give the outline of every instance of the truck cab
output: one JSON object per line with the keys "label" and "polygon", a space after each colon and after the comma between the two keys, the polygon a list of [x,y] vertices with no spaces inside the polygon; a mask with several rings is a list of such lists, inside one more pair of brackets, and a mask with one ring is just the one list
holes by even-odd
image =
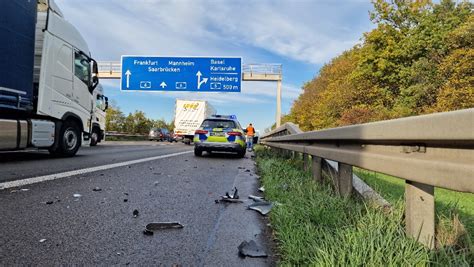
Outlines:
{"label": "truck cab", "polygon": [[[91,56],[87,43],[76,28],[65,19],[62,12],[53,0],[40,0],[34,1],[20,0],[18,1],[6,1],[0,10],[1,23],[0,32],[0,39],[9,41],[0,43],[0,71],[5,74],[0,77],[0,150],[13,150],[31,147],[47,149],[53,154],[67,156],[74,156],[82,143],[89,142],[92,128],[91,119],[94,103],[93,92],[98,83],[97,71],[97,63]],[[15,46],[9,45],[15,42]]]}
{"label": "truck cab", "polygon": [[95,100],[94,111],[92,114],[92,126],[90,146],[95,146],[103,140],[105,139],[106,114],[106,111],[108,107],[108,97],[104,96],[104,91],[102,85],[99,84],[96,88],[93,93],[93,99]]}

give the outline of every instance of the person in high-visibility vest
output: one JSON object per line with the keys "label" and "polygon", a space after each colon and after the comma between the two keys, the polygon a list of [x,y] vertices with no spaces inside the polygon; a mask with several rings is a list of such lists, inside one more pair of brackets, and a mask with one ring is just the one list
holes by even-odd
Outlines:
{"label": "person in high-visibility vest", "polygon": [[246,130],[246,139],[247,147],[248,151],[252,151],[253,149],[253,139],[255,134],[255,130],[251,122],[247,127]]}

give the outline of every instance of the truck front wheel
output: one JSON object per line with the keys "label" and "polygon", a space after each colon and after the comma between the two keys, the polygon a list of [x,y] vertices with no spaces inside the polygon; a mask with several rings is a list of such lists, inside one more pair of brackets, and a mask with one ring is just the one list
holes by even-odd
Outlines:
{"label": "truck front wheel", "polygon": [[67,121],[62,125],[58,139],[58,145],[56,149],[52,150],[50,148],[50,153],[53,154],[62,156],[71,157],[75,155],[81,145],[81,137],[80,130],[77,124],[71,121]]}
{"label": "truck front wheel", "polygon": [[100,137],[100,134],[98,129],[96,128],[95,127],[92,131],[91,136],[90,146],[96,146],[99,141]]}

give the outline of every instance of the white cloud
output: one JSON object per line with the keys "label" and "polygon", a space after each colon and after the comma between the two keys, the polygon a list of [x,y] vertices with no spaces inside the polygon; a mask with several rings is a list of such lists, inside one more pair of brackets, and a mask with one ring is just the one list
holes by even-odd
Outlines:
{"label": "white cloud", "polygon": [[[222,1],[216,0],[172,1],[144,0],[124,1],[58,0],[60,5],[68,19],[91,37],[93,53],[112,60],[123,54],[194,55],[244,55],[248,61],[260,60],[258,55],[247,50],[249,46],[295,60],[315,64],[324,63],[344,50],[353,46],[361,35],[362,29],[357,21],[348,23],[354,9],[366,10],[371,6],[366,3],[350,1],[337,1],[333,2],[296,0],[292,1]],[[365,21],[369,21],[365,12],[364,14]],[[84,20],[86,12],[88,20]]]}

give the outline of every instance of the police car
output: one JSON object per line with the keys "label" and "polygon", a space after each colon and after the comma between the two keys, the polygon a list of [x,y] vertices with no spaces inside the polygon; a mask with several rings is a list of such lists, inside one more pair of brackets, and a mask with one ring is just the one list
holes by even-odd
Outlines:
{"label": "police car", "polygon": [[202,152],[205,151],[209,153],[215,151],[235,152],[240,157],[244,157],[246,150],[245,134],[240,124],[234,115],[227,116],[223,115],[214,115],[204,120],[199,128],[195,131],[194,140],[194,152],[195,156],[202,156]]}

